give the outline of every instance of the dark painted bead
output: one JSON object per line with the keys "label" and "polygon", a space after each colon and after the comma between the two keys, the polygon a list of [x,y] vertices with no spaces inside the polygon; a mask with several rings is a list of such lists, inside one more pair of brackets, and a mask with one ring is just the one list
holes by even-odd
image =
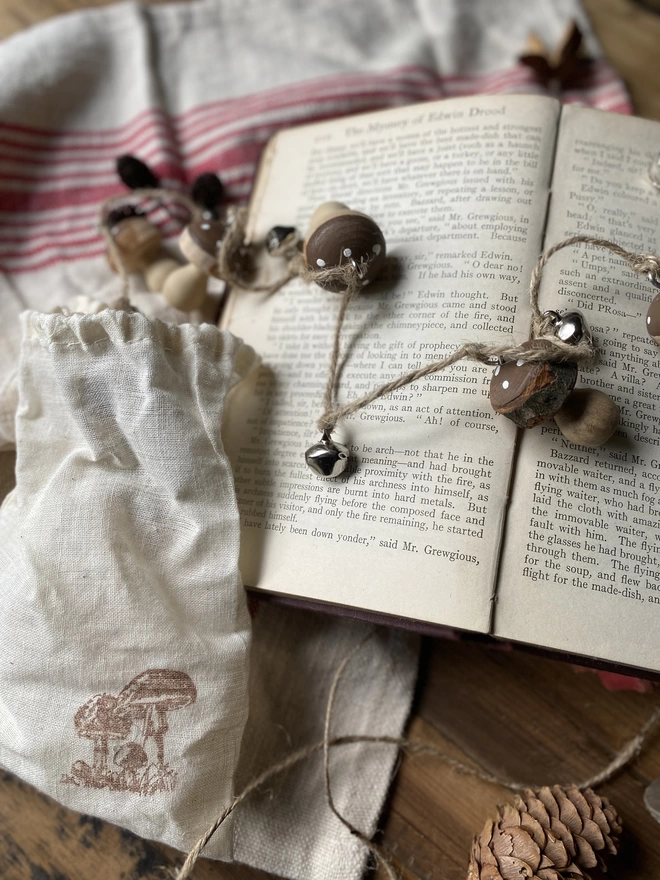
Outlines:
{"label": "dark painted bead", "polygon": [[194,202],[216,217],[218,206],[222,199],[224,194],[224,187],[218,175],[208,172],[198,176],[193,183],[191,189],[191,196]]}
{"label": "dark painted bead", "polygon": [[[384,265],[386,256],[386,246],[384,237],[378,225],[368,216],[352,211],[347,211],[331,217],[316,228],[309,237],[305,246],[305,256],[308,266],[313,270],[337,267],[353,260],[365,268],[365,280],[370,281],[377,277]],[[342,285],[334,283],[323,284],[329,290],[337,291],[342,289]]]}
{"label": "dark painted bead", "polygon": [[[561,363],[544,361],[528,362],[519,360],[506,363],[497,367],[492,376],[489,397],[494,410],[510,419],[520,427],[531,428],[553,417],[563,405],[574,386],[577,378],[577,365],[570,363]],[[524,344],[524,348],[532,347],[534,343],[531,341]]]}
{"label": "dark painted bead", "polygon": [[106,225],[111,228],[123,220],[138,216],[144,216],[144,213],[134,206],[132,205],[124,205],[110,211],[106,218]]}
{"label": "dark painted bead", "polygon": [[222,221],[212,220],[192,221],[187,228],[192,239],[203,251],[215,257],[218,249],[225,233],[226,227]]}
{"label": "dark painted bead", "polygon": [[266,245],[269,253],[272,253],[279,248],[287,237],[296,233],[297,231],[295,227],[287,226],[275,226],[266,234]]}
{"label": "dark painted bead", "polygon": [[656,344],[660,345],[660,293],[653,300],[647,312],[646,325],[648,333]]}
{"label": "dark painted bead", "polygon": [[146,164],[137,158],[131,155],[124,155],[117,158],[116,163],[116,169],[119,176],[123,183],[131,189],[152,188],[159,188],[159,180],[156,176]]}

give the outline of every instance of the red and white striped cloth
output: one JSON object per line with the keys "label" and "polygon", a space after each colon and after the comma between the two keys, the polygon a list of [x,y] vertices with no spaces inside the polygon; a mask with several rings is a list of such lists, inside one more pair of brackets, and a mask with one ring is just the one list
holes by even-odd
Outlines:
{"label": "red and white striped cloth", "polygon": [[[444,76],[421,66],[406,66],[381,71],[343,72],[237,97],[204,102],[178,115],[156,106],[142,109],[124,124],[99,130],[50,129],[0,121],[0,270],[9,273],[35,272],[63,262],[103,256],[104,246],[95,225],[99,202],[124,190],[114,170],[114,159],[125,152],[138,155],[171,184],[184,186],[205,171],[219,172],[233,200],[241,201],[248,197],[261,149],[276,131],[303,123],[412,103],[475,94],[545,92],[530,68],[520,64],[507,69],[476,76]],[[605,59],[595,61],[587,79],[562,96],[563,100],[618,112],[630,112],[630,104],[620,81]]]}

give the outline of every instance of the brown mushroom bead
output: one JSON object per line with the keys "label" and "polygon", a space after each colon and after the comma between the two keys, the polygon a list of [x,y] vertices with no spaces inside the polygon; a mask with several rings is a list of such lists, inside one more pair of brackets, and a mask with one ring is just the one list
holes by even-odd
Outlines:
{"label": "brown mushroom bead", "polygon": [[189,263],[177,269],[168,275],[163,286],[163,295],[170,305],[183,311],[192,311],[202,307],[206,298],[208,278],[210,274],[217,275],[217,250],[225,231],[225,225],[222,221],[198,220],[189,224],[182,233],[179,240],[180,246]]}
{"label": "brown mushroom bead", "polygon": [[[151,263],[159,255],[162,238],[160,231],[144,217],[139,215],[134,215],[122,219],[110,227],[110,233],[117,249],[118,255],[125,270],[130,273],[141,271]],[[113,253],[109,251],[108,256],[108,263],[114,272],[118,271]]]}
{"label": "brown mushroom bead", "polygon": [[[376,278],[385,264],[386,248],[384,236],[375,221],[363,213],[352,210],[341,202],[327,202],[317,208],[312,217],[308,234],[304,246],[304,259],[311,270],[328,269],[343,265],[352,260],[366,267],[364,282],[366,283]],[[323,282],[321,286],[336,293],[346,287],[340,282]]]}
{"label": "brown mushroom bead", "polygon": [[619,406],[606,394],[596,389],[583,388],[572,391],[563,406],[555,415],[555,421],[562,434],[572,443],[582,446],[591,447],[601,446],[611,438],[619,424],[620,418]]}
{"label": "brown mushroom bead", "polygon": [[[553,417],[561,408],[574,386],[577,376],[577,368],[575,364],[544,361],[525,362],[521,360],[506,363],[497,367],[492,376],[489,395],[491,404],[497,413],[504,415],[520,427],[531,428]],[[524,350],[534,346],[533,340],[523,344]]]}
{"label": "brown mushroom bead", "polygon": [[660,294],[657,294],[653,300],[647,312],[646,323],[647,330],[656,345],[660,345]]}
{"label": "brown mushroom bead", "polygon": [[217,253],[225,233],[226,227],[224,222],[215,220],[202,220],[192,221],[183,231],[179,240],[179,244],[185,257],[208,275],[217,275]]}

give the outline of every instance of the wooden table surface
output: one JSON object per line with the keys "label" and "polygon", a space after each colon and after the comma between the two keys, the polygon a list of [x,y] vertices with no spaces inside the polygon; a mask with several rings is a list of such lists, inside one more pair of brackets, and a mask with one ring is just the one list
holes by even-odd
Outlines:
{"label": "wooden table surface", "polygon": [[[425,640],[417,698],[409,730],[410,736],[422,739],[469,763],[508,778],[538,783],[580,781],[603,767],[650,715],[660,698],[660,693],[608,692],[592,673],[576,674],[569,665],[525,654],[471,644]],[[181,860],[179,854],[97,820],[67,811],[9,774],[0,775],[0,878],[13,880],[163,880]],[[510,799],[505,790],[461,776],[431,758],[403,758],[382,822],[382,841],[406,880],[464,880],[471,838],[498,805]],[[660,120],[660,18],[629,0],[584,0],[600,40],[629,87],[640,115]],[[660,735],[655,736],[631,766],[599,790],[616,804],[626,823],[621,855],[611,865],[612,880],[649,880],[660,877],[660,828],[643,807],[642,794],[649,781],[660,776]],[[0,0],[0,36],[5,36],[49,16],[79,7],[104,5],[109,0]],[[268,876],[249,868],[202,861],[194,874],[200,880],[257,880]]]}

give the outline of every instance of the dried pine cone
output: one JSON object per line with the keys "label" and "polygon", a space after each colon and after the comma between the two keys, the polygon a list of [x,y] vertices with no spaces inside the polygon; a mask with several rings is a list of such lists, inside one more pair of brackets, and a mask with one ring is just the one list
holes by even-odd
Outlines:
{"label": "dried pine cone", "polygon": [[590,880],[590,870],[606,871],[604,857],[616,854],[621,824],[617,813],[605,798],[600,798],[591,788],[581,791],[575,786],[565,787],[557,785],[536,791],[528,790],[512,804],[499,809],[496,822],[488,822],[473,844],[467,880],[570,880]]}

